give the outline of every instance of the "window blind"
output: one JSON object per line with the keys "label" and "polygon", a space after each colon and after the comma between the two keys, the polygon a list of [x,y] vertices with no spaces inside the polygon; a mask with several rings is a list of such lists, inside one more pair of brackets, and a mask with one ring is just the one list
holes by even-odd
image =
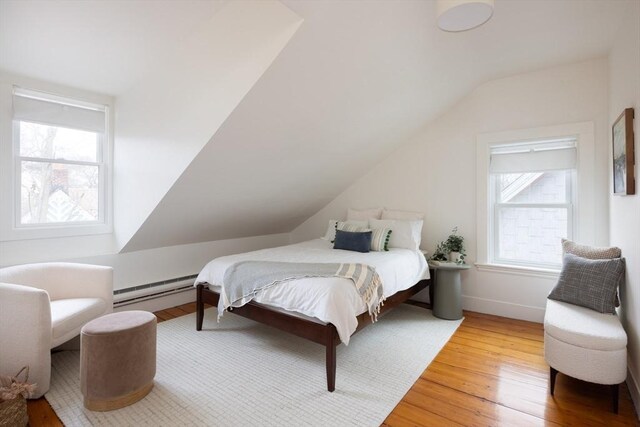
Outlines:
{"label": "window blind", "polygon": [[577,164],[577,142],[575,138],[560,139],[497,145],[490,148],[490,161],[489,172],[493,174],[542,172],[556,170],[575,169]]}
{"label": "window blind", "polygon": [[47,100],[47,95],[43,94],[34,95],[32,92],[15,89],[13,96],[13,109],[14,119],[42,124],[58,126],[100,133],[105,133],[105,107],[98,105],[75,105],[71,103],[66,103],[56,97],[52,97]]}

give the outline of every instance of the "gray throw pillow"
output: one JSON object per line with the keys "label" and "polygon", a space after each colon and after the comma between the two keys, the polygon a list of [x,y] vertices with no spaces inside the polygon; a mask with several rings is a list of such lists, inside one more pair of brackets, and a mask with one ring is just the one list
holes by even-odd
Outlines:
{"label": "gray throw pillow", "polygon": [[558,282],[547,298],[582,306],[603,313],[615,313],[615,302],[617,289],[624,279],[625,271],[625,258],[619,258],[604,260],[593,260],[582,258],[572,254],[564,254],[563,265]]}
{"label": "gray throw pillow", "polygon": [[[563,254],[569,253],[583,258],[592,259],[606,259],[621,258],[621,249],[617,247],[599,247],[580,244],[567,239],[561,239]],[[616,291],[615,306],[619,306],[619,298]]]}

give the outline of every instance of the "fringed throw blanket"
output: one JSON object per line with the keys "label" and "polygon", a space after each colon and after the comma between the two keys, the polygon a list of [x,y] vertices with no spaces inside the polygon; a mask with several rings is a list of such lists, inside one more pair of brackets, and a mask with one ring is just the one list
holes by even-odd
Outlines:
{"label": "fringed throw blanket", "polygon": [[218,319],[222,316],[223,311],[231,307],[239,307],[251,301],[259,291],[278,284],[297,279],[316,277],[340,277],[352,280],[355,286],[367,307],[373,321],[377,321],[377,316],[384,301],[382,282],[375,269],[368,265],[352,263],[347,264],[333,263],[298,263],[259,261],[242,261],[234,264],[225,271],[224,279],[223,294],[219,300],[218,309]]}

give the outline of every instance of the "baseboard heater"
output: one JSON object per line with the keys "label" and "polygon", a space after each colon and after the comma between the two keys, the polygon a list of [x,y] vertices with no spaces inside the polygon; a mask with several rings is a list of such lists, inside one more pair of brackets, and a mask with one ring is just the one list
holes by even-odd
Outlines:
{"label": "baseboard heater", "polygon": [[172,279],[135,286],[114,291],[114,308],[125,306],[147,300],[158,298],[191,290],[195,290],[193,283],[198,274],[188,275]]}

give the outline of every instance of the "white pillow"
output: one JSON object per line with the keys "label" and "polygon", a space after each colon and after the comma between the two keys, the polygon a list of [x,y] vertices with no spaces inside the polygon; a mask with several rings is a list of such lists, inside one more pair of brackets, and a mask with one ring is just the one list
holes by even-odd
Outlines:
{"label": "white pillow", "polygon": [[407,211],[391,210],[384,209],[382,213],[381,219],[406,220],[410,221],[415,220],[424,220],[424,213]]}
{"label": "white pillow", "polygon": [[[339,220],[330,220],[325,234],[322,238],[323,239],[331,242],[335,240],[336,231],[336,227]],[[365,228],[368,227],[368,221],[346,221],[346,223],[352,225]]]}
{"label": "white pillow", "polygon": [[365,221],[371,218],[380,219],[382,212],[383,208],[374,208],[358,210],[350,208],[349,207],[347,215],[347,221],[356,220]]}
{"label": "white pillow", "polygon": [[421,235],[423,223],[423,220],[406,221],[404,220],[383,220],[369,219],[369,227],[373,229],[382,228],[390,228],[392,231],[389,243],[389,247],[394,248],[405,248],[414,250],[418,250],[421,240]]}

